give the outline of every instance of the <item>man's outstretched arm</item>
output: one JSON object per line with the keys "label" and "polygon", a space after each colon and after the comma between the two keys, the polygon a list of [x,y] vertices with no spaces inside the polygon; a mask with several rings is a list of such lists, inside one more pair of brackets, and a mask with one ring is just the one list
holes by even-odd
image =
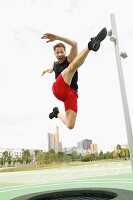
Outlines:
{"label": "man's outstretched arm", "polygon": [[53,66],[46,69],[42,72],[42,76],[46,73],[52,73],[53,71],[53,67]]}
{"label": "man's outstretched arm", "polygon": [[71,62],[72,62],[75,57],[76,57],[78,53],[77,42],[74,40],[64,37],[49,33],[44,34],[41,38],[42,39],[49,39],[49,40],[45,42],[49,43],[47,42],[52,42],[56,40],[58,40],[62,41],[71,46],[70,52],[68,56],[68,61]]}

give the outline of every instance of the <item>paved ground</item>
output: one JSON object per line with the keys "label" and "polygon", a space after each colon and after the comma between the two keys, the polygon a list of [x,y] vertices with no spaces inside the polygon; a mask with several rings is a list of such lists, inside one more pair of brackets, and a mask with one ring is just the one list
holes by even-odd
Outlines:
{"label": "paved ground", "polygon": [[0,173],[0,200],[11,200],[12,198],[26,194],[39,192],[46,191],[62,189],[77,188],[95,187],[106,188],[113,188],[133,190],[133,174],[131,168],[130,161],[122,161],[124,162],[112,163],[90,164],[88,165],[75,167],[55,169],[48,169],[35,171],[21,172],[14,172]]}

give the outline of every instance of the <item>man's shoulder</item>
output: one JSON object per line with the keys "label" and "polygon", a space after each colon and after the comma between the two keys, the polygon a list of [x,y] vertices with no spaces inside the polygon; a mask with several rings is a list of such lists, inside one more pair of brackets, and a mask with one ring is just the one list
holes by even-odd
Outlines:
{"label": "man's shoulder", "polygon": [[53,64],[53,65],[58,64],[58,61],[54,61]]}
{"label": "man's shoulder", "polygon": [[58,67],[59,64],[58,61],[54,61],[53,64],[53,71],[56,71]]}
{"label": "man's shoulder", "polygon": [[65,62],[69,64],[71,63],[68,61],[68,57],[66,56]]}

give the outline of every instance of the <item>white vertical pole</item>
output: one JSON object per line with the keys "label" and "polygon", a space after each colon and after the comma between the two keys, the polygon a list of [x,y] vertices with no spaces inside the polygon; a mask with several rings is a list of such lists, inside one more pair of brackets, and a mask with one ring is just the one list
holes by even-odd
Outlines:
{"label": "white vertical pole", "polygon": [[125,119],[125,122],[127,134],[128,144],[130,155],[132,170],[133,173],[133,137],[131,123],[129,113],[129,111],[127,99],[125,86],[123,72],[122,67],[120,54],[119,50],[119,46],[117,32],[115,20],[115,16],[114,14],[110,14],[111,23],[112,27],[112,38],[113,36],[115,37],[114,44],[116,59],[117,63],[117,67],[119,79],[121,94],[123,106],[124,115]]}

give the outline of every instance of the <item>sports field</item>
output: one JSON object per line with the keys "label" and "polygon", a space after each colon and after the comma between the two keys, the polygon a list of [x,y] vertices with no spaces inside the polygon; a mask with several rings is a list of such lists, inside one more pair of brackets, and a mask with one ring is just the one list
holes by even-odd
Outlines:
{"label": "sports field", "polygon": [[83,188],[95,187],[106,188],[113,188],[133,190],[133,175],[130,161],[124,161],[120,162],[113,162],[93,164],[87,164],[83,166],[72,167],[51,169],[38,170],[34,171],[12,172],[8,172],[0,173],[0,200],[10,200],[13,198],[26,194],[39,192],[46,191],[62,189]]}

